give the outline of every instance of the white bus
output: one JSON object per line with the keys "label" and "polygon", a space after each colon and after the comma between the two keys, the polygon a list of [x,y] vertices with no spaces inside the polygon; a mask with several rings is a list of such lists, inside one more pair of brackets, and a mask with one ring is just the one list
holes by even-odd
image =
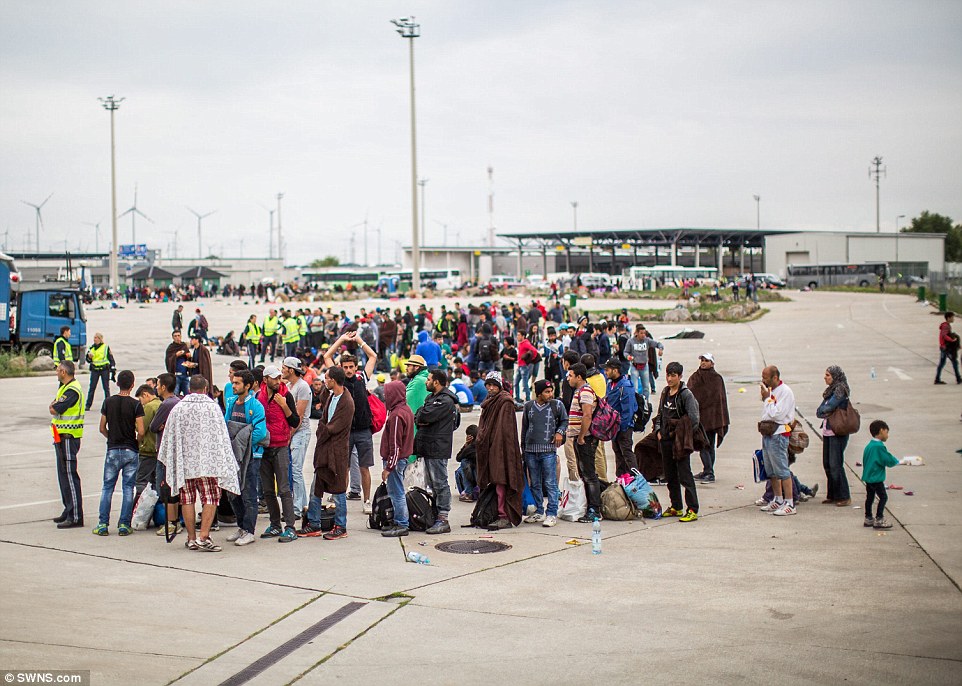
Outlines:
{"label": "white bus", "polygon": [[623,270],[623,288],[627,290],[640,290],[653,289],[655,283],[665,284],[673,282],[679,285],[682,280],[693,279],[698,283],[713,282],[718,279],[718,269],[714,267],[688,267],[673,265],[659,265],[655,266],[633,266]]}
{"label": "white bus", "polygon": [[[420,269],[421,284],[423,288],[429,288],[445,290],[459,288],[463,285],[460,269],[435,269],[431,270]],[[412,271],[407,269],[402,271],[388,271],[384,275],[389,277],[398,276],[401,283],[401,291],[410,289],[412,284]]]}
{"label": "white bus", "polygon": [[817,288],[821,286],[858,286],[865,287],[877,285],[879,278],[885,279],[888,275],[888,264],[884,262],[868,262],[864,263],[828,263],[809,265],[787,265],[787,283],[789,288]]}

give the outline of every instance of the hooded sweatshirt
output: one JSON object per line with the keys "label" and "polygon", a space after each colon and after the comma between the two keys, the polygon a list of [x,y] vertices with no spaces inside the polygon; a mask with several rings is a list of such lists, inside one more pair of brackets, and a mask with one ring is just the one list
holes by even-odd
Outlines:
{"label": "hooded sweatshirt", "polygon": [[413,453],[414,437],[414,416],[406,402],[406,387],[399,381],[391,381],[384,386],[386,408],[388,412],[380,445],[380,455],[386,463],[386,469],[393,470],[400,460],[405,460]]}
{"label": "hooded sweatshirt", "polygon": [[425,359],[426,365],[430,368],[439,367],[442,357],[442,352],[440,346],[431,340],[427,331],[421,331],[418,335],[419,342],[415,350],[415,354],[420,355]]}

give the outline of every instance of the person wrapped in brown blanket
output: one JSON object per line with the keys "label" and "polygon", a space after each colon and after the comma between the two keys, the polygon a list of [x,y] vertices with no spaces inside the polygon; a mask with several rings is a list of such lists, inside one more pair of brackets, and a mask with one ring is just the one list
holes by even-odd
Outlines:
{"label": "person wrapped in brown blanket", "polygon": [[484,381],[489,396],[482,402],[476,442],[477,448],[477,480],[481,491],[491,483],[497,486],[499,515],[498,528],[506,528],[510,525],[519,526],[522,516],[521,504],[523,487],[522,462],[517,426],[514,401],[504,389],[500,374],[496,372],[490,372]]}

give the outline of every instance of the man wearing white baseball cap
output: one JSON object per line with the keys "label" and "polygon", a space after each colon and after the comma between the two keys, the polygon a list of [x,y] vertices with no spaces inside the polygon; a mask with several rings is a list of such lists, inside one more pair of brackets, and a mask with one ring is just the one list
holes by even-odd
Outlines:
{"label": "man wearing white baseball cap", "polygon": [[708,445],[699,451],[703,466],[702,472],[694,476],[704,484],[710,484],[715,482],[714,466],[716,454],[716,446],[720,447],[728,430],[730,422],[726,391],[723,377],[714,369],[714,358],[712,353],[706,352],[699,355],[699,367],[692,373],[687,384],[698,402],[700,413],[700,421],[708,437]]}

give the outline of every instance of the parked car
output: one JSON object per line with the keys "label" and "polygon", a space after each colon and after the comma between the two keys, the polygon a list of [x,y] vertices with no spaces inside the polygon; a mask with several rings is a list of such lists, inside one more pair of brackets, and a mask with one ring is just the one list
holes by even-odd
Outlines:
{"label": "parked car", "polygon": [[[762,288],[777,289],[786,287],[786,282],[776,275],[768,273],[755,273],[754,278],[757,284]],[[742,275],[737,278],[737,283],[740,289],[745,289],[747,280],[750,275]]]}

